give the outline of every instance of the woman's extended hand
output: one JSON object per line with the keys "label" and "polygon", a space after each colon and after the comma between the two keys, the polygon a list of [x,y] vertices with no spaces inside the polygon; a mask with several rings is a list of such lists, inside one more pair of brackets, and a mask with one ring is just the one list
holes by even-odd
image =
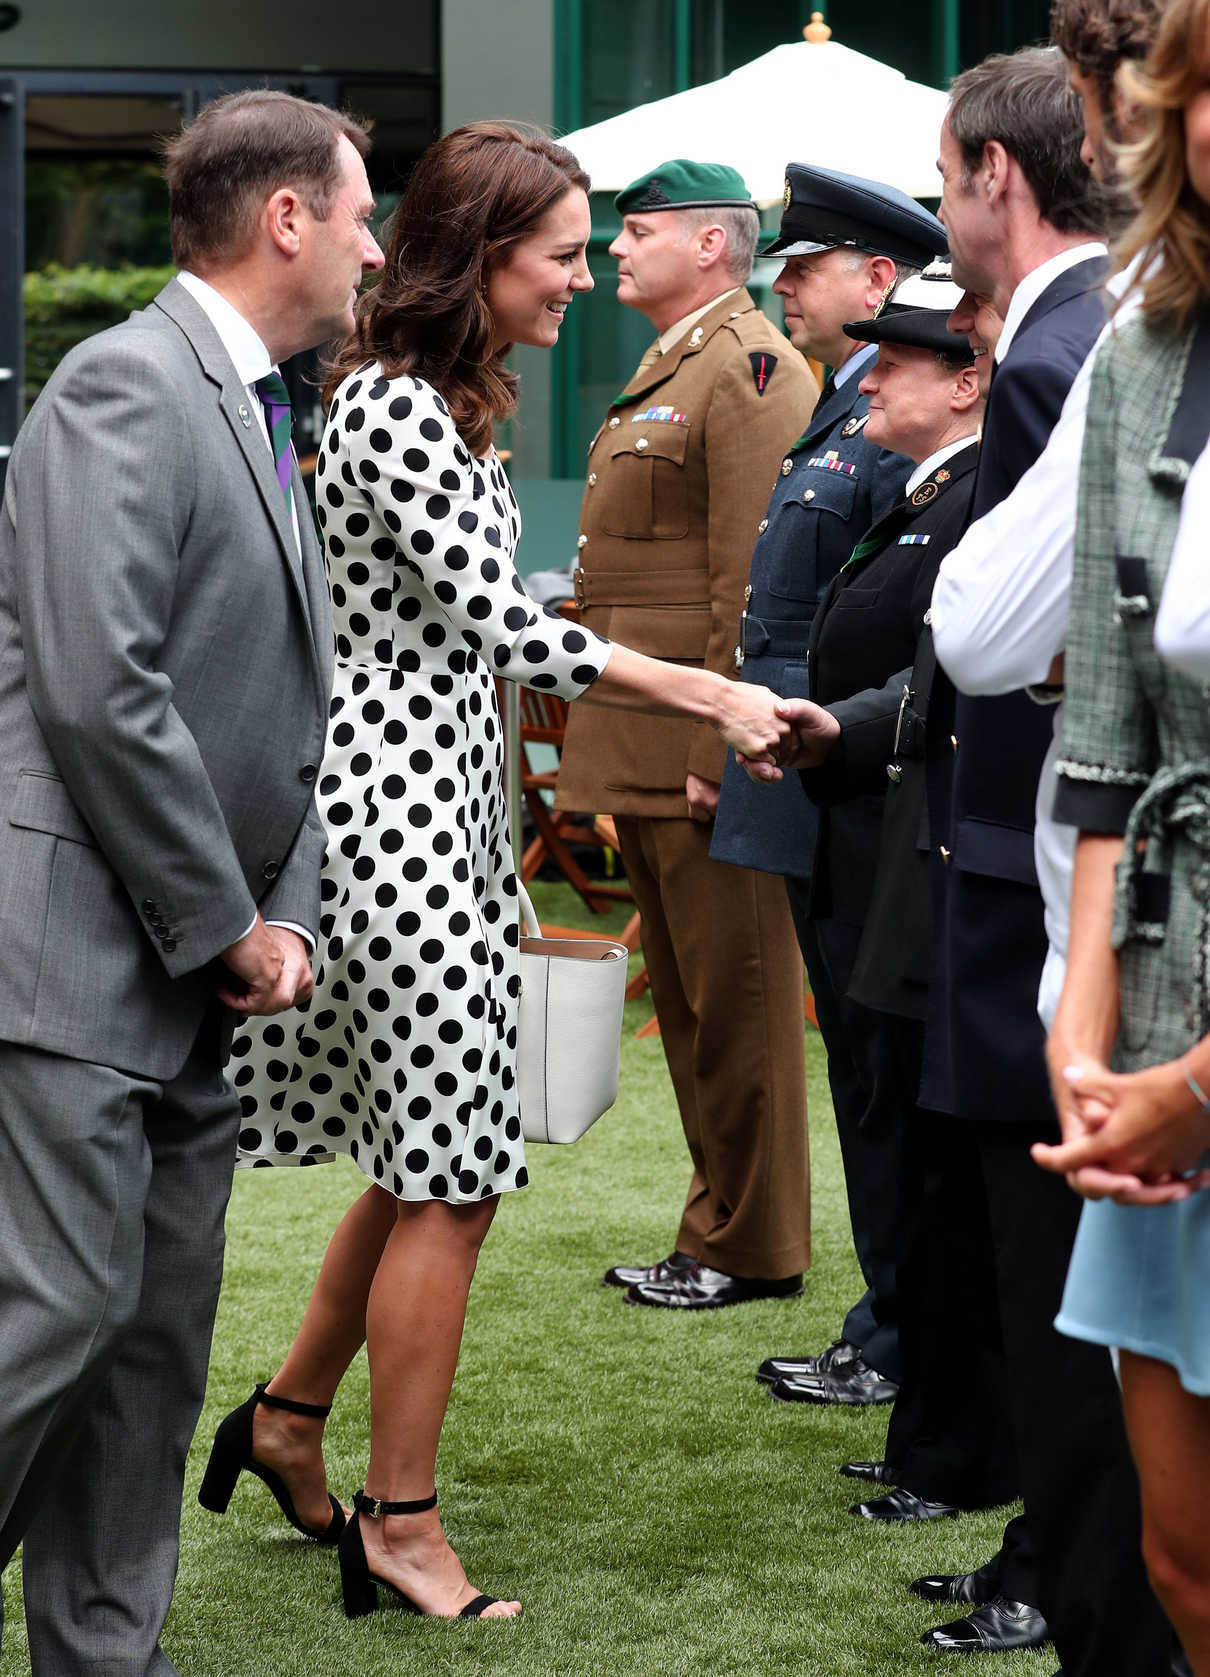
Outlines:
{"label": "woman's extended hand", "polygon": [[782,770],[787,767],[816,768],[837,752],[841,731],[840,724],[828,710],[806,699],[777,699],[775,708],[777,716],[788,726],[789,731],[779,748],[761,759],[753,760],[752,754],[736,753],[750,778],[758,783],[770,784],[782,779]]}
{"label": "woman's extended hand", "polygon": [[1064,1141],[1060,1146],[1035,1145],[1030,1152],[1042,1168],[1065,1174],[1074,1189],[1091,1199],[1110,1197],[1121,1203],[1146,1205],[1175,1202],[1210,1184],[1210,1171],[1191,1175],[1210,1148],[1210,1119],[1188,1088],[1180,1061],[1172,1061],[1131,1074],[1115,1074],[1090,1062],[1057,1067],[1056,1086],[1061,1079],[1066,1088],[1065,1108],[1078,1116],[1075,1123],[1064,1122]]}
{"label": "woman's extended hand", "polygon": [[771,766],[780,761],[790,734],[790,724],[780,713],[782,702],[778,696],[764,686],[725,680],[716,702],[714,724],[724,741],[733,748],[744,763],[755,762]]}

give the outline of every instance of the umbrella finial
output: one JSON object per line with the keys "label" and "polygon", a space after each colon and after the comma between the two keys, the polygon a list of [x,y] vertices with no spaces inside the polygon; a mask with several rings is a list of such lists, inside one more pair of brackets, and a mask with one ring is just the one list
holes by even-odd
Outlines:
{"label": "umbrella finial", "polygon": [[802,31],[804,37],[808,42],[815,43],[826,42],[831,38],[832,32],[830,28],[824,21],[823,13],[815,10],[812,14],[810,23],[805,26]]}

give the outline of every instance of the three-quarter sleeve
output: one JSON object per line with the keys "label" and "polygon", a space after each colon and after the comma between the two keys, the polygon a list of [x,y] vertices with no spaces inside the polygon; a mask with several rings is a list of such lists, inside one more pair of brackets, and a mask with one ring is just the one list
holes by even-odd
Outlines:
{"label": "three-quarter sleeve", "polygon": [[1154,713],[1142,687],[1131,651],[1131,635],[1150,632],[1152,618],[1143,558],[1118,552],[1116,507],[1118,479],[1115,370],[1120,346],[1111,338],[1102,349],[1093,373],[1081,466],[1070,620],[1065,669],[1066,697],[1061,755],[1057,763],[1056,819],[1090,832],[1122,833],[1138,795],[1149,782],[1157,759]]}
{"label": "three-quarter sleeve", "polygon": [[[455,428],[446,403],[428,383],[408,376],[386,379],[372,369],[344,384],[332,406],[324,450],[340,469],[327,472],[317,507],[330,555],[342,538],[336,527],[364,538],[377,525],[370,547],[371,556],[394,564],[401,586],[423,592],[467,647],[479,655],[495,674],[570,699],[579,696],[602,672],[611,650],[608,640],[544,610],[528,598],[513,564],[517,511],[493,483],[487,461],[475,461]],[[364,513],[348,513],[349,502],[364,504]]]}

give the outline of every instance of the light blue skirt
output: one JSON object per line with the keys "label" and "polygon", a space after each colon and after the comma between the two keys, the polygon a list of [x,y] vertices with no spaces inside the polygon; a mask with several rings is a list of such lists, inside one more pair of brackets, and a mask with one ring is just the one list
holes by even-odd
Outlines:
{"label": "light blue skirt", "polygon": [[1057,1327],[1070,1336],[1120,1348],[1171,1364],[1185,1389],[1198,1396],[1210,1396],[1210,1191],[1199,1192],[1180,1204],[1158,1207],[1120,1206],[1109,1200],[1087,1203],[1082,1214]]}

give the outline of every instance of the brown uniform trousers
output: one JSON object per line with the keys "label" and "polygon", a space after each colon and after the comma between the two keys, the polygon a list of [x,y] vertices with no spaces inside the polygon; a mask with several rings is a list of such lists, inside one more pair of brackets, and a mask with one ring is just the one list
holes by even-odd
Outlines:
{"label": "brown uniform trousers", "polygon": [[[686,775],[721,782],[725,748],[708,724],[582,706],[571,709],[556,800],[558,808],[612,813],[642,921],[642,941],[667,1059],[694,1170],[676,1247],[727,1274],[771,1280],[798,1273],[809,1264],[809,1190],[800,954],[781,880],[709,859],[710,828],[688,818]],[[665,356],[635,373],[593,441],[581,518],[577,595],[586,625],[640,652],[730,674],[752,546],[781,458],[810,415],[818,390],[805,362],[742,291],[723,297]]]}

